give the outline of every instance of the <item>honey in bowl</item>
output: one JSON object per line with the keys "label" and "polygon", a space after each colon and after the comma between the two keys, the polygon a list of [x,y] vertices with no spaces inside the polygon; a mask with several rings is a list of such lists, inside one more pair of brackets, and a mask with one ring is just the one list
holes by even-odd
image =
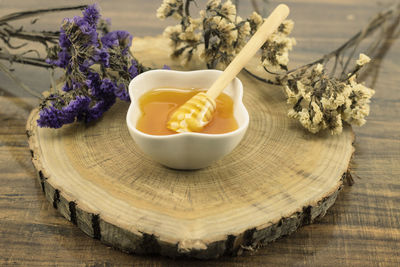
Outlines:
{"label": "honey in bowl", "polygon": [[[150,91],[141,96],[139,100],[139,104],[141,111],[141,116],[137,122],[136,128],[144,133],[154,135],[168,135],[175,134],[177,133],[167,128],[167,123],[170,117],[176,109],[185,103],[196,94],[205,90],[197,89],[181,89],[159,88]],[[221,134],[233,131],[239,128],[233,114],[233,101],[231,97],[224,93],[221,93],[216,99],[216,109],[212,119],[199,133],[216,134]]]}

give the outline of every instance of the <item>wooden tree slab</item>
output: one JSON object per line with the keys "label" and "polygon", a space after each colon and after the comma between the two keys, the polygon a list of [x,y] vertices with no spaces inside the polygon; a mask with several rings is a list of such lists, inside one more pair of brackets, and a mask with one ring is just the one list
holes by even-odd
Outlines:
{"label": "wooden tree slab", "polygon": [[[245,250],[251,250],[295,231],[299,226],[310,223],[319,217],[324,216],[327,210],[335,201],[354,149],[352,145],[354,135],[349,125],[345,127],[342,135],[332,136],[326,132],[316,135],[307,132],[295,121],[286,116],[287,108],[284,95],[280,88],[265,85],[242,73],[240,77],[244,85],[244,102],[250,114],[249,130],[240,145],[229,155],[205,169],[194,171],[179,171],[166,168],[152,161],[137,148],[129,134],[125,121],[128,103],[119,102],[96,123],[70,125],[57,130],[37,128],[38,110],[33,110],[27,122],[27,129],[33,162],[46,197],[60,213],[87,234],[124,251],[138,253],[154,253],[174,257],[183,255],[200,258],[211,258],[223,255],[236,255]],[[165,39],[149,37],[135,40],[133,49],[136,56],[145,64],[159,67],[165,64],[174,65],[169,59]]]}

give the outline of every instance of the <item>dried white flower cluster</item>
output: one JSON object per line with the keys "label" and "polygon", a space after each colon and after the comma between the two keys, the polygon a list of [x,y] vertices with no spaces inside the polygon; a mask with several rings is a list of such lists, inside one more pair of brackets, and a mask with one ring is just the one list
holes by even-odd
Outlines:
{"label": "dried white flower cluster", "polygon": [[262,58],[261,58],[263,66],[267,68],[269,71],[276,72],[282,70],[288,70],[287,66],[289,62],[289,51],[291,51],[296,42],[295,38],[288,37],[292,30],[294,26],[294,22],[291,20],[285,20],[280,26],[277,31],[268,38],[266,42],[262,47]]}
{"label": "dried white flower cluster", "polygon": [[[304,69],[301,69],[290,74],[282,81],[288,98],[287,102],[293,106],[288,113],[289,117],[300,120],[301,125],[314,134],[324,129],[329,129],[332,134],[338,134],[342,132],[342,121],[361,126],[366,122],[365,118],[369,113],[369,107],[370,99],[375,91],[357,82],[355,74],[343,81],[327,76],[321,63]],[[359,66],[365,64],[369,61],[368,57],[362,54],[357,62]]]}
{"label": "dried white flower cluster", "polygon": [[178,19],[181,19],[183,15],[183,0],[164,0],[160,7],[157,10],[157,17],[160,19],[164,19],[170,16],[173,16]]}
{"label": "dried white flower cluster", "polygon": [[199,19],[196,20],[189,17],[185,19],[185,23],[167,27],[164,31],[164,35],[170,39],[170,44],[173,48],[172,58],[176,59],[180,57],[182,58],[181,64],[185,66],[188,61],[190,61],[199,44],[201,43],[201,33],[197,31],[201,22]]}
{"label": "dried white flower cluster", "polygon": [[[222,2],[219,0],[209,0],[205,10],[200,10],[200,18],[194,19],[189,14],[189,5],[192,0],[187,0],[184,2],[176,0],[164,0],[157,12],[158,18],[163,19],[167,17],[172,16],[180,20],[180,24],[168,27],[164,30],[164,35],[170,39],[173,49],[172,58],[183,58],[181,63],[184,64],[191,60],[192,56],[196,51],[200,51],[200,56],[207,64],[208,68],[222,68],[226,67],[243,47],[251,36],[263,22],[262,17],[255,12],[248,19],[244,20],[236,14],[236,7],[230,0]],[[262,57],[263,65],[272,70],[276,70],[287,69],[288,57],[288,52],[295,43],[295,39],[286,37],[291,31],[293,27],[293,21],[285,21],[279,28],[277,32],[270,37],[263,47]]]}
{"label": "dried white flower cluster", "polygon": [[223,68],[229,64],[245,44],[247,39],[250,34],[250,25],[248,21],[244,21],[241,17],[236,15],[236,8],[231,1],[226,1],[222,4],[220,0],[210,0],[207,5],[206,10],[199,11],[203,22],[202,29],[204,33],[204,40],[205,48],[201,56],[207,63],[210,68]]}

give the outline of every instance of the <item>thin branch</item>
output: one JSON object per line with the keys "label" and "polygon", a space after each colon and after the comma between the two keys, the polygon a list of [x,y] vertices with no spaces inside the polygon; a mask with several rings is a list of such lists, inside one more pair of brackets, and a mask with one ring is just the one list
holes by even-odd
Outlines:
{"label": "thin branch", "polygon": [[0,25],[10,21],[27,18],[41,14],[53,12],[66,11],[70,10],[83,9],[87,7],[87,5],[76,5],[74,6],[70,6],[54,8],[42,9],[33,10],[18,12],[13,13],[0,17]]}
{"label": "thin branch", "polygon": [[1,36],[0,34],[0,39],[6,44],[8,48],[13,49],[19,49],[27,45],[29,44],[27,43],[23,43],[17,46],[12,45],[10,42],[10,38],[9,37]]}
{"label": "thin branch", "polygon": [[0,62],[0,70],[2,71],[11,79],[21,87],[29,93],[34,96],[40,98],[42,97],[41,94],[38,93],[34,91],[26,85],[19,79],[4,65]]}
{"label": "thin branch", "polygon": [[266,79],[259,76],[249,71],[248,69],[244,68],[243,69],[244,71],[254,78],[262,82],[267,83],[273,85],[281,85],[280,83],[272,81],[273,80]]}
{"label": "thin branch", "polygon": [[8,28],[4,29],[7,33],[9,37],[12,37],[31,41],[43,43],[47,42],[55,44],[57,43],[59,35],[59,32],[40,32],[20,31],[16,30],[13,28]]}
{"label": "thin branch", "polygon": [[334,65],[332,69],[331,74],[330,76],[334,76],[334,75],[336,71],[338,61],[338,57],[335,57],[335,60]]}
{"label": "thin branch", "polygon": [[377,80],[379,67],[383,59],[386,55],[390,49],[394,42],[398,38],[400,31],[400,13],[394,22],[386,31],[385,36],[379,44],[380,45],[374,44],[368,49],[370,53],[373,57],[373,61],[367,65],[365,70],[359,75],[358,80],[364,80],[366,76],[373,72],[374,74],[371,83],[373,87]]}
{"label": "thin branch", "polygon": [[32,53],[36,54],[37,58],[40,59],[40,55],[39,51],[38,51],[34,49],[30,49],[26,51],[25,51],[20,54],[20,56],[25,56],[27,54]]}
{"label": "thin branch", "polygon": [[184,10],[185,10],[185,14],[186,16],[190,16],[190,2],[194,0],[186,0]]}
{"label": "thin branch", "polygon": [[[54,68],[50,68],[52,69],[49,69],[50,82],[51,86],[50,89],[50,93],[55,93],[56,87],[56,83],[54,79]],[[53,91],[55,92],[52,92]]]}
{"label": "thin branch", "polygon": [[284,73],[278,73],[268,70],[266,66],[263,66],[263,68],[266,72],[270,74],[277,75],[286,74]]}
{"label": "thin branch", "polygon": [[[358,44],[360,42],[366,38],[371,35],[393,16],[399,13],[400,9],[400,3],[392,6],[385,11],[379,13],[372,19],[368,25],[354,35],[347,41],[336,49],[327,54],[320,58],[312,62],[296,68],[288,71],[285,74],[289,74],[298,70],[302,69],[307,68],[316,64],[321,63],[325,63],[329,61],[333,57],[337,57],[339,63],[343,69],[345,66],[342,56],[344,51],[348,48]],[[364,38],[359,38],[362,36]]]}
{"label": "thin branch", "polygon": [[47,63],[46,63],[44,59],[38,58],[27,57],[16,54],[2,53],[0,51],[0,59],[7,60],[11,62],[15,62],[18,63],[31,65],[40,67],[49,68],[53,68],[53,66]]}
{"label": "thin branch", "polygon": [[357,38],[357,42],[354,45],[354,47],[352,51],[349,55],[345,64],[342,70],[342,74],[343,76],[346,72],[348,66],[353,58],[353,57],[359,46],[363,38],[365,38],[365,35],[367,28],[364,28],[361,32],[360,36]]}

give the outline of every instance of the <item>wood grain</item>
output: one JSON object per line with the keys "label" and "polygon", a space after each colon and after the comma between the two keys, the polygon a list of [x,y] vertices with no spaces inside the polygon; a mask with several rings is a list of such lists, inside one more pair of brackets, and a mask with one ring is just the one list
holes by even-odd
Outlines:
{"label": "wood grain", "polygon": [[[239,75],[245,89],[244,102],[250,117],[249,128],[245,138],[234,152],[207,168],[194,171],[176,171],[161,166],[144,155],[135,145],[127,130],[126,119],[128,103],[117,103],[99,122],[87,125],[80,124],[64,127],[58,130],[37,128],[38,110],[33,110],[27,122],[27,131],[33,161],[46,197],[63,216],[74,223],[88,235],[126,251],[142,254],[160,254],[172,257],[185,256],[200,258],[215,258],[225,255],[240,255],[245,247],[252,250],[293,232],[301,225],[308,224],[325,215],[328,208],[333,204],[342,185],[343,178],[346,174],[353,151],[354,134],[348,125],[341,135],[331,136],[328,131],[317,135],[305,132],[296,121],[287,118],[287,104],[281,88],[265,85],[248,75]],[[168,57],[169,53],[156,48],[169,41],[162,37],[145,37],[133,41],[134,53],[140,61],[156,66],[159,60],[166,63],[174,69],[178,67]]]}
{"label": "wood grain", "polygon": [[[380,65],[378,80],[373,87],[376,91],[371,107],[371,113],[365,126],[356,129],[355,154],[352,161],[352,172],[355,182],[354,187],[345,186],[339,195],[335,204],[320,221],[302,228],[288,238],[283,238],[259,250],[253,256],[228,257],[202,262],[185,259],[177,260],[154,256],[148,257],[129,255],[107,247],[84,234],[74,225],[66,220],[46,201],[40,185],[36,180],[25,133],[25,123],[31,109],[37,105],[37,101],[30,98],[0,74],[1,87],[0,112],[0,265],[5,266],[176,266],[348,266],[398,266],[400,262],[400,183],[398,178],[400,174],[400,118],[400,96],[398,91],[400,64],[400,45],[397,40]],[[308,1],[287,1],[292,11],[291,17],[296,21],[294,33],[298,43],[291,55],[291,67],[308,62],[342,43],[362,26],[365,21],[384,5],[393,1],[380,1],[380,6],[374,1]],[[113,21],[114,29],[126,29],[137,35],[159,35],[163,27],[172,21],[157,22],[153,14],[160,1],[138,1],[100,2],[103,10]],[[39,91],[48,88],[47,72],[15,65],[17,74]],[[58,5],[64,1],[22,1],[4,1],[0,2],[0,14],[32,7]],[[46,27],[57,28],[59,18],[52,18],[43,23]],[[245,13],[251,9],[242,1],[241,11]],[[353,15],[355,20],[348,20],[347,15]],[[13,94],[25,98],[14,98]],[[132,14],[134,20],[129,19]]]}

